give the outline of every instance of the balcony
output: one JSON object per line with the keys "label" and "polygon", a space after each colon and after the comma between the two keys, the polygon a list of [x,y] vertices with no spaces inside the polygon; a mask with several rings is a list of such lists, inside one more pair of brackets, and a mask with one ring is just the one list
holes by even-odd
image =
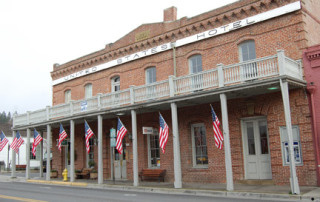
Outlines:
{"label": "balcony", "polygon": [[227,87],[240,86],[245,83],[259,81],[267,81],[271,79],[278,79],[284,76],[304,83],[302,70],[300,61],[293,60],[285,56],[283,51],[279,51],[276,55],[261,58],[253,60],[226,66],[220,64],[215,68],[195,74],[179,77],[169,76],[169,79],[154,83],[149,85],[137,86],[130,86],[130,88],[112,93],[98,95],[89,99],[83,100],[73,101],[67,104],[58,105],[35,111],[19,115],[14,116],[14,129],[20,128],[24,128],[30,125],[40,125],[49,122],[57,122],[60,120],[70,118],[76,116],[86,116],[93,113],[97,113],[109,110],[123,107],[134,106],[135,104],[146,103],[150,101],[159,101],[167,99],[174,99],[183,96],[191,96],[200,91],[213,91]]}

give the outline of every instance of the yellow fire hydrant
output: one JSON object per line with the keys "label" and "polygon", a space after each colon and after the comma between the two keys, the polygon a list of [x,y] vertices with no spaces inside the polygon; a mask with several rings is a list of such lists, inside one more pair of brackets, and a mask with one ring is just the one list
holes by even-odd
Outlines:
{"label": "yellow fire hydrant", "polygon": [[63,177],[63,181],[68,181],[68,169],[67,171],[66,167],[62,173]]}

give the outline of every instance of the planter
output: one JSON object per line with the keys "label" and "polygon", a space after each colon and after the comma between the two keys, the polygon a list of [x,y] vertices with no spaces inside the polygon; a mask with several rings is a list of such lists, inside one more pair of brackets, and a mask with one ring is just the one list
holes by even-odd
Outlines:
{"label": "planter", "polygon": [[54,171],[50,173],[50,177],[53,178],[57,178],[58,176],[58,172],[56,171]]}
{"label": "planter", "polygon": [[97,179],[98,177],[98,173],[92,173],[91,171],[90,175],[90,179]]}

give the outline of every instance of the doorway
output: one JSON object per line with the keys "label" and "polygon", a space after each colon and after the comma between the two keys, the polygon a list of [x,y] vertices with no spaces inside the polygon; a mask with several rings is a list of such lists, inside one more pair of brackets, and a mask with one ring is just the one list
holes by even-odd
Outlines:
{"label": "doorway", "polygon": [[272,179],[271,160],[270,156],[269,143],[269,138],[267,128],[267,120],[264,118],[256,118],[254,119],[250,119],[242,120],[242,128],[243,146],[245,174],[245,179]]}
{"label": "doorway", "polygon": [[126,166],[126,157],[127,153],[126,148],[126,142],[124,137],[122,143],[123,145],[123,149],[122,154],[119,153],[117,149],[115,149],[114,162],[114,172],[115,178],[116,180],[123,179],[127,179]]}

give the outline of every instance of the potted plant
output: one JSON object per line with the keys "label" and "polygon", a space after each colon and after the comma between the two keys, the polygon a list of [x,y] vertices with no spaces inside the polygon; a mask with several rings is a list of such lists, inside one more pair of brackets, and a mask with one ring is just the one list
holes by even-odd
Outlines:
{"label": "potted plant", "polygon": [[95,164],[96,163],[92,160],[91,159],[88,163],[89,168],[94,168]]}
{"label": "potted plant", "polygon": [[97,179],[98,177],[98,175],[97,170],[93,169],[92,171],[91,169],[90,175],[90,179]]}
{"label": "potted plant", "polygon": [[50,175],[51,178],[57,178],[58,176],[58,171],[54,169],[52,169]]}

